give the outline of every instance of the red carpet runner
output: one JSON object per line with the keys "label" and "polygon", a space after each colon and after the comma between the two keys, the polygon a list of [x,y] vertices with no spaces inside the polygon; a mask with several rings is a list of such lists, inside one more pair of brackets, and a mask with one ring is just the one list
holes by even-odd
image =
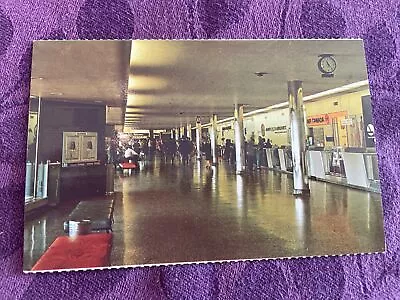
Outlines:
{"label": "red carpet runner", "polygon": [[80,235],[75,238],[71,238],[67,236],[61,236],[56,239],[33,267],[32,271],[46,270],[65,269],[87,268],[102,267],[110,266],[110,256],[112,241],[112,234],[100,233],[96,234]]}

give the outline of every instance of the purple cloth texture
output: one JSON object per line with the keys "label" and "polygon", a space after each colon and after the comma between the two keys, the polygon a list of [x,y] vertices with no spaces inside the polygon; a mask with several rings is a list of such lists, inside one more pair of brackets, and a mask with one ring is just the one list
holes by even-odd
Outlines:
{"label": "purple cloth texture", "polygon": [[[397,1],[293,0],[270,1],[260,0],[175,0],[171,1],[97,0],[1,0],[0,5],[0,245],[0,299],[168,299],[259,299],[383,299],[400,299],[400,158],[400,49],[400,5]],[[207,39],[307,38],[364,38],[376,129],[377,148],[379,158],[387,249],[386,254],[358,255],[304,259],[286,259],[185,265],[45,274],[22,274],[23,236],[23,221],[26,136],[32,40],[40,39]]]}

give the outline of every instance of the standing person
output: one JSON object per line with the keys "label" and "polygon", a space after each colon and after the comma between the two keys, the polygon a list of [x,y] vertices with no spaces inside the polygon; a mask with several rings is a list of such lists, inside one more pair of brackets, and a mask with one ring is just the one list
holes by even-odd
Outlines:
{"label": "standing person", "polygon": [[165,162],[166,158],[166,140],[164,139],[159,139],[157,143],[157,150],[160,156],[162,162]]}
{"label": "standing person", "polygon": [[251,137],[249,142],[246,144],[246,148],[247,160],[248,169],[252,171],[254,166],[256,149],[255,148],[255,142],[253,137]]}
{"label": "standing person", "polygon": [[235,164],[236,162],[236,150],[234,142],[233,144],[232,142],[231,147],[229,162],[231,164]]}
{"label": "standing person", "polygon": [[180,152],[182,159],[182,163],[186,165],[189,163],[189,154],[190,154],[192,150],[190,141],[186,138],[183,138],[180,143],[179,146],[178,151]]}
{"label": "standing person", "polygon": [[151,160],[152,158],[152,141],[150,137],[147,141],[147,151],[146,153],[148,157],[148,160]]}
{"label": "standing person", "polygon": [[133,149],[136,153],[140,153],[140,145],[138,141],[136,139],[133,143]]}
{"label": "standing person", "polygon": [[153,159],[155,157],[156,149],[156,142],[154,138],[151,138],[149,141],[150,146],[149,147],[150,159]]}
{"label": "standing person", "polygon": [[272,148],[272,141],[269,139],[267,139],[266,146],[265,144],[266,148]]}
{"label": "standing person", "polygon": [[224,159],[225,161],[229,161],[230,160],[231,152],[231,148],[232,146],[231,141],[230,139],[226,139],[225,149],[224,154]]}
{"label": "standing person", "polygon": [[145,159],[146,161],[148,158],[148,142],[145,138],[145,140],[142,140],[141,145],[141,152],[142,152]]}
{"label": "standing person", "polygon": [[258,143],[256,149],[256,159],[257,169],[261,169],[262,160],[263,160],[264,143],[264,139],[260,136],[258,138]]}
{"label": "standing person", "polygon": [[177,149],[176,141],[172,139],[169,139],[166,144],[166,159],[168,162],[171,161],[171,164],[174,164],[174,160]]}
{"label": "standing person", "polygon": [[203,152],[205,153],[206,167],[207,169],[211,167],[212,154],[211,151],[211,144],[209,140],[207,140],[207,141],[203,143]]}

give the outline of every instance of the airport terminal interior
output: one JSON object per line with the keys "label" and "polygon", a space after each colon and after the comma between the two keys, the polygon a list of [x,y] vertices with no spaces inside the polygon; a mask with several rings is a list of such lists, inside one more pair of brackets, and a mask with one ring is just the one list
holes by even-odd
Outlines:
{"label": "airport terminal interior", "polygon": [[34,42],[28,127],[25,197],[24,271],[176,263],[380,252],[385,250],[380,189],[371,100],[362,40],[178,41],[38,41]]}

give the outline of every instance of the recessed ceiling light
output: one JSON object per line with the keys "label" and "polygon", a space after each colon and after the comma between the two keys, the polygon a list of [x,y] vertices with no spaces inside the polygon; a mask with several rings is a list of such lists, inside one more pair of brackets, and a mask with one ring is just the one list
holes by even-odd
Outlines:
{"label": "recessed ceiling light", "polygon": [[51,92],[50,95],[62,96],[63,94],[64,93],[56,92]]}
{"label": "recessed ceiling light", "polygon": [[103,103],[103,101],[97,100],[93,101],[96,103]]}

